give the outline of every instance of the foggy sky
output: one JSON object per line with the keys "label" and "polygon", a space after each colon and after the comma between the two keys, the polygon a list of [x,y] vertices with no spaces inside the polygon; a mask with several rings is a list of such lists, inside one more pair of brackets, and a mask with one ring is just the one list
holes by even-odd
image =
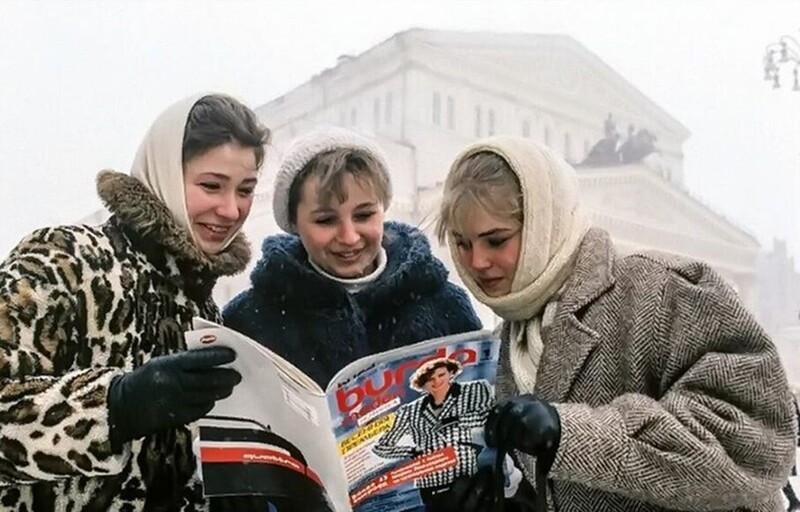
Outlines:
{"label": "foggy sky", "polygon": [[581,42],[692,132],[685,149],[684,174],[688,189],[710,207],[754,235],[769,249],[774,237],[786,239],[795,254],[800,244],[800,92],[776,91],[763,81],[761,62],[765,46],[785,33],[800,39],[800,1],[717,2],[630,2],[436,1],[148,2],[8,1],[0,2],[0,259],[25,233],[43,225],[72,222],[100,207],[93,181],[100,168],[127,170],[142,136],[156,115],[168,104],[195,91],[214,90],[229,92],[256,108],[334,64],[340,54],[358,54],[407,28],[567,34]]}

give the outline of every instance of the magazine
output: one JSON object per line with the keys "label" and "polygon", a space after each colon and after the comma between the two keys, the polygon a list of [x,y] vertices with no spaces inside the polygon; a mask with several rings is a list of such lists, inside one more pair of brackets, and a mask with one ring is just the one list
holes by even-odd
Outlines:
{"label": "magazine", "polygon": [[232,365],[244,378],[229,398],[219,401],[206,418],[200,419],[198,447],[201,474],[206,496],[261,495],[293,503],[294,509],[369,512],[384,510],[414,510],[441,498],[456,477],[475,473],[482,460],[492,464],[494,458],[483,442],[483,426],[494,401],[494,386],[500,341],[489,331],[477,331],[425,341],[360,359],[341,369],[324,390],[292,364],[238,332],[195,317],[192,331],[186,332],[187,347],[227,346],[237,351],[237,359]]}

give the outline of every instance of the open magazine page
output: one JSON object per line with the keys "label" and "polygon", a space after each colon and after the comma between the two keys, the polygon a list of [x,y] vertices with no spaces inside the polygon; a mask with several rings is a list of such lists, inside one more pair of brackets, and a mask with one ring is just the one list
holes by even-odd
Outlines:
{"label": "open magazine page", "polygon": [[356,362],[341,372],[328,387],[328,402],[339,452],[343,460],[351,504],[356,512],[413,510],[424,505],[434,511],[436,499],[442,499],[455,477],[476,473],[478,457],[483,451],[483,427],[489,411],[494,404],[494,386],[499,348],[498,340],[488,331],[478,331],[406,347]]}
{"label": "open magazine page", "polygon": [[237,359],[232,365],[244,378],[230,397],[218,402],[209,415],[200,421],[199,455],[205,494],[209,496],[253,494],[274,497],[279,503],[291,503],[291,509],[342,512],[350,510],[349,502],[325,397],[319,389],[312,391],[298,381],[296,372],[286,373],[279,368],[287,362],[276,365],[273,358],[277,357],[258,343],[232,330],[204,321],[195,321],[195,330],[185,333],[189,349],[212,346],[229,346],[237,352]]}

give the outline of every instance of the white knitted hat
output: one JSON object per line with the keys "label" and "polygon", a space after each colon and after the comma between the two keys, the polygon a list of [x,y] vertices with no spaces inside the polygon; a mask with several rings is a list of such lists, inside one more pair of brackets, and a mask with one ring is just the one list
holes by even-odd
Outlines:
{"label": "white knitted hat", "polygon": [[289,192],[292,184],[297,175],[309,161],[318,154],[337,149],[354,149],[367,152],[380,164],[380,172],[385,174],[385,180],[388,185],[387,200],[383,207],[387,209],[391,201],[392,192],[388,166],[384,153],[377,143],[370,139],[355,132],[334,126],[324,126],[316,129],[294,140],[283,155],[274,183],[273,200],[273,212],[277,225],[287,233],[297,233],[290,224],[289,207]]}

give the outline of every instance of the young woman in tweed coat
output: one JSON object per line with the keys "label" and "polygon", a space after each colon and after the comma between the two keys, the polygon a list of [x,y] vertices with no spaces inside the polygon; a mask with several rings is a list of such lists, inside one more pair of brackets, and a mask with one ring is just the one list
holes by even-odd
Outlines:
{"label": "young woman in tweed coat", "polygon": [[[512,452],[532,483],[538,462],[540,472],[549,472],[549,498],[549,508],[561,511],[780,510],[780,492],[793,463],[796,423],[787,381],[774,345],[724,280],[705,263],[653,252],[617,257],[607,231],[589,226],[581,211],[575,170],[543,146],[524,139],[492,138],[469,146],[454,162],[445,183],[438,234],[448,241],[459,274],[470,291],[504,320],[497,392],[499,403],[486,420],[487,442]],[[496,500],[489,469],[454,487],[454,510],[484,510]]]}

